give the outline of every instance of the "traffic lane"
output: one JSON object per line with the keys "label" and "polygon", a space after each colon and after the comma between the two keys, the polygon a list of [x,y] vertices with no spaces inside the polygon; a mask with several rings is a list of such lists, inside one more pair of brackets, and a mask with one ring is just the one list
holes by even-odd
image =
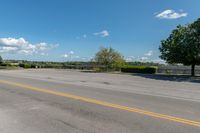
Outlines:
{"label": "traffic lane", "polygon": [[27,132],[52,133],[59,132],[57,133],[70,132],[105,132],[114,133],[123,132],[132,133],[136,132],[145,133],[159,132],[166,133],[170,132],[181,133],[196,133],[200,132],[200,128],[170,121],[154,118],[138,114],[116,109],[105,107],[70,99],[47,94],[42,94],[39,92],[23,90],[14,87],[14,90],[8,86],[0,87],[0,114],[4,116],[4,119],[0,119],[1,130],[3,133],[14,132],[24,133]]}
{"label": "traffic lane", "polygon": [[200,103],[186,100],[182,100],[163,97],[144,95],[139,94],[135,93],[129,93],[125,92],[108,90],[100,88],[94,88],[81,86],[77,86],[68,84],[54,83],[47,81],[42,81],[33,79],[23,78],[15,78],[11,77],[7,76],[9,77],[3,77],[3,78],[8,80],[17,82],[32,86],[37,87],[44,89],[52,90],[56,91],[69,93],[74,95],[105,101],[126,106],[133,107],[158,113],[169,115],[196,121],[200,121],[200,112],[199,114],[200,107]]}
{"label": "traffic lane", "polygon": [[[198,83],[184,82],[163,81],[161,80],[150,79],[138,76],[134,76],[125,74],[120,74],[98,73],[85,73],[72,70],[40,69],[26,69],[24,70],[1,71],[0,70],[0,74],[3,78],[4,74],[6,77],[7,75],[12,76],[17,78],[21,77],[24,78],[30,78],[54,82],[61,83],[68,83],[76,85],[87,86],[97,88],[95,87],[111,90],[127,92],[132,93],[137,93],[149,95],[165,97],[174,98],[197,101],[200,102],[200,87]],[[154,77],[153,74],[152,77]]]}

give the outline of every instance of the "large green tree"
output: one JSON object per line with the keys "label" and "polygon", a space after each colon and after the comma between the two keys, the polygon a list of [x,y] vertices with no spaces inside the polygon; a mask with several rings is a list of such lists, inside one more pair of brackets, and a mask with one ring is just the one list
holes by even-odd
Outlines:
{"label": "large green tree", "polygon": [[100,50],[96,53],[95,58],[95,60],[98,64],[106,66],[108,68],[110,68],[115,69],[115,70],[120,68],[124,63],[125,62],[122,55],[118,52],[112,48],[100,48]]}
{"label": "large green tree", "polygon": [[3,59],[0,55],[0,64],[2,64],[3,63]]}
{"label": "large green tree", "polygon": [[161,41],[161,45],[159,48],[161,54],[160,58],[164,60],[166,60],[166,62],[172,64],[177,63],[185,65],[191,65],[191,75],[194,76],[195,76],[195,67],[196,65],[200,65],[200,19],[198,19],[198,20],[190,24],[185,25],[181,25],[177,26],[177,28],[173,30],[169,37],[166,39]]}

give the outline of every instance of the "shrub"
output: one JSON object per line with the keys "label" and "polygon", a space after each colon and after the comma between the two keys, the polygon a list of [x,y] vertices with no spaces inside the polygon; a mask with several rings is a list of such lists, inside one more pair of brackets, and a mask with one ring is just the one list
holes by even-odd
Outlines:
{"label": "shrub", "polygon": [[121,68],[121,72],[130,73],[140,73],[151,74],[155,74],[157,69],[156,67],[152,67],[142,66],[125,66]]}
{"label": "shrub", "polygon": [[112,70],[110,71],[120,70],[121,66],[123,66],[125,62],[123,56],[118,52],[112,48],[101,48],[96,54],[94,60],[98,65],[102,65],[106,67],[102,68],[99,68],[103,71],[108,71]]}
{"label": "shrub", "polygon": [[31,64],[24,63],[20,63],[19,66],[25,68],[31,68]]}

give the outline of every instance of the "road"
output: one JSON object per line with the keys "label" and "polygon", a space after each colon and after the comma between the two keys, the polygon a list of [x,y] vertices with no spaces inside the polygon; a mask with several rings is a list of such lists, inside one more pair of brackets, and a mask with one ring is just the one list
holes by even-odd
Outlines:
{"label": "road", "polygon": [[42,69],[33,70],[30,69],[26,70],[0,70],[0,133],[189,133],[200,133],[200,84],[195,82],[162,80],[140,76],[117,74],[93,73],[66,70]]}

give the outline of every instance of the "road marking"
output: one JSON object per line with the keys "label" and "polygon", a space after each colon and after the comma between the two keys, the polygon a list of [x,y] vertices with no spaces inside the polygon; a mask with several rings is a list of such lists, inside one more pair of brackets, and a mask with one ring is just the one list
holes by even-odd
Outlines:
{"label": "road marking", "polygon": [[158,113],[149,111],[131,107],[115,104],[103,101],[83,97],[74,95],[67,93],[55,91],[39,88],[18,83],[4,80],[0,80],[0,84],[1,83],[14,86],[21,87],[27,89],[36,91],[50,94],[59,96],[73,99],[83,101],[85,102],[94,104],[104,106],[113,108],[127,111],[142,114],[148,116],[149,116],[153,117],[167,120],[172,121],[189,125],[200,127],[200,122],[196,121],[188,120],[189,119],[180,118],[168,115]]}

